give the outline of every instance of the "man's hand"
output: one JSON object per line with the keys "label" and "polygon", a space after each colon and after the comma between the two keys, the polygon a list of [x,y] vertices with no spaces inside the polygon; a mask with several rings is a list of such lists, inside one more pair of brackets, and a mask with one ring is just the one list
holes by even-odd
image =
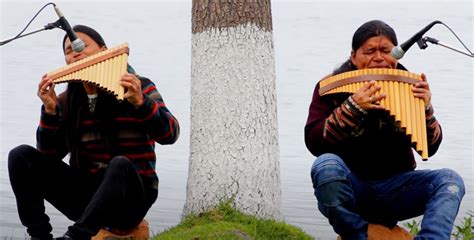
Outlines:
{"label": "man's hand", "polygon": [[38,92],[37,94],[43,103],[43,104],[45,108],[45,112],[52,115],[56,114],[56,107],[58,103],[57,97],[55,92],[54,89],[55,85],[52,80],[46,73],[42,78],[38,86]]}
{"label": "man's hand", "polygon": [[138,108],[144,104],[144,99],[141,86],[141,82],[137,77],[136,75],[128,73],[127,73],[122,76],[122,77],[120,81],[121,86],[125,87],[125,91],[124,98],[129,102],[135,106],[135,108]]}

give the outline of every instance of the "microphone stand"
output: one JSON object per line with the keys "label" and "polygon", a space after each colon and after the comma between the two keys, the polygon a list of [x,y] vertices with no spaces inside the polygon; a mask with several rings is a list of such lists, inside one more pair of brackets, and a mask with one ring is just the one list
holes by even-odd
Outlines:
{"label": "microphone stand", "polygon": [[28,33],[22,34],[6,40],[2,41],[0,41],[0,46],[2,46],[16,39],[17,39],[34,34],[45,30],[50,30],[54,28],[58,28],[62,29],[60,25],[59,20],[53,23],[49,23],[42,28]]}
{"label": "microphone stand", "polygon": [[474,54],[473,54],[470,52],[468,53],[464,51],[458,49],[443,43],[438,40],[437,39],[426,36],[426,37],[421,38],[417,43],[420,48],[420,49],[424,49],[428,46],[427,43],[427,42],[441,46],[454,51],[470,57],[473,58],[474,58]]}

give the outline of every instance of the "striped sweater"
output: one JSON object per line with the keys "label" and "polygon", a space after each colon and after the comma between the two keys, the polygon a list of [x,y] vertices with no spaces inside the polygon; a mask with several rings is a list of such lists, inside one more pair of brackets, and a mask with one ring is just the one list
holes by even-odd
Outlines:
{"label": "striped sweater", "polygon": [[[410,140],[389,116],[387,112],[374,110],[364,113],[357,109],[349,100],[350,94],[342,93],[319,96],[319,82],[315,88],[305,129],[305,142],[308,149],[313,155],[318,156],[325,153],[333,153],[341,157],[352,171],[362,178],[369,179],[381,179],[399,173],[415,169],[416,165]],[[437,151],[442,139],[442,133],[440,125],[434,116],[433,108],[429,107],[426,111],[426,116],[428,144],[428,155],[432,156]]]}
{"label": "striped sweater", "polygon": [[[134,163],[145,185],[154,188],[158,188],[158,178],[155,169],[156,160],[155,149],[155,142],[162,144],[173,144],[179,136],[179,123],[167,108],[155,86],[149,79],[140,77],[145,101],[141,107],[136,109],[129,103],[125,101],[119,103],[119,109],[112,117],[116,134],[116,147],[112,153],[97,128],[101,121],[96,114],[90,113],[88,109],[83,110],[81,120],[79,124],[80,139],[78,149],[78,156],[81,161],[86,161],[87,171],[96,172],[100,169],[106,167],[108,162],[115,156],[120,155],[127,157]],[[66,142],[65,130],[61,122],[62,109],[64,105],[64,98],[60,96],[57,115],[48,115],[44,111],[43,105],[39,126],[37,130],[37,149],[51,159],[62,160],[69,152]]]}

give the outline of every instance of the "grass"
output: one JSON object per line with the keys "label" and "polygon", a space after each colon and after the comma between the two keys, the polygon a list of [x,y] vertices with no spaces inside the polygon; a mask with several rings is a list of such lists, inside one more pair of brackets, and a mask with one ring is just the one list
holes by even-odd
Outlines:
{"label": "grass", "polygon": [[421,223],[414,220],[411,221],[413,222],[406,222],[404,225],[409,231],[412,236],[416,236],[419,233],[420,229],[420,225]]}
{"label": "grass", "polygon": [[455,229],[452,235],[456,240],[470,240],[474,239],[474,227],[472,224],[473,213],[472,215],[470,212],[468,217],[464,217],[464,221],[463,221],[462,225],[457,225],[456,224]]}
{"label": "grass", "polygon": [[[204,240],[251,240],[256,239],[260,240],[267,239],[313,239],[312,237],[298,228],[285,223],[272,220],[259,219],[253,216],[247,215],[240,212],[231,207],[231,201],[222,203],[216,208],[198,215],[191,215],[187,217],[178,225],[165,231],[154,237],[155,240]],[[460,225],[454,226],[451,239],[460,240],[470,240],[474,239],[474,226],[472,220],[474,215],[471,211]],[[414,237],[420,230],[420,223],[414,220],[407,222],[404,225]]]}
{"label": "grass", "polygon": [[[459,225],[454,226],[453,231],[451,235],[452,239],[459,240],[470,240],[474,239],[474,226],[472,220],[473,216],[474,218],[474,213],[470,212],[467,217],[464,217],[464,221]],[[412,220],[412,222],[407,222],[403,225],[409,230],[413,237],[414,236],[420,231],[420,222],[416,222],[415,220]]]}
{"label": "grass", "polygon": [[207,212],[202,213],[198,215],[191,215],[187,217],[178,225],[161,233],[153,238],[156,240],[167,240],[171,239],[175,240],[186,239],[198,240],[205,239],[236,239],[243,239],[247,240],[254,239],[313,239],[311,236],[305,233],[300,229],[285,223],[272,220],[259,219],[253,216],[247,215],[240,212],[231,207],[231,202],[228,201]]}

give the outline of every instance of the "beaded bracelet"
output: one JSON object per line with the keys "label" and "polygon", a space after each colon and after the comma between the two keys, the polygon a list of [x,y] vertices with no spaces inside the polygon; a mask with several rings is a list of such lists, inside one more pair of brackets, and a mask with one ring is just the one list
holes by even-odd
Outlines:
{"label": "beaded bracelet", "polygon": [[366,115],[369,113],[361,107],[353,100],[352,96],[349,96],[348,101],[349,99],[350,104],[356,108],[357,110],[365,115]]}

